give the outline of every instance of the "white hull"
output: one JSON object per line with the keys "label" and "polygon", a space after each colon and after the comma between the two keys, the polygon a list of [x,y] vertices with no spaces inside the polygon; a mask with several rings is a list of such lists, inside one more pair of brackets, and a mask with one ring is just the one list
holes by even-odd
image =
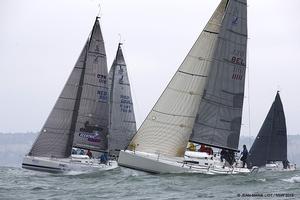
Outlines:
{"label": "white hull", "polygon": [[25,156],[23,160],[22,167],[23,168],[32,170],[48,172],[52,172],[56,173],[68,171],[83,171],[81,170],[88,171],[99,171],[110,170],[118,167],[118,165],[116,161],[108,161],[107,164],[100,164],[98,159],[90,159],[85,157],[79,158],[80,157],[70,158],[57,158],[41,157]]}
{"label": "white hull", "polygon": [[282,162],[277,162],[270,164],[266,164],[263,168],[263,170],[270,171],[277,171],[281,172],[288,171],[295,171],[296,169],[296,164],[293,164],[288,167],[285,170],[282,164]]}
{"label": "white hull", "polygon": [[204,160],[201,158],[176,157],[172,158],[160,155],[141,152],[135,152],[127,150],[125,151],[120,151],[118,162],[119,165],[125,167],[143,171],[154,173],[191,173],[214,174],[234,174],[249,173],[252,171],[246,168],[227,167],[222,164],[218,163],[212,158],[204,158]]}

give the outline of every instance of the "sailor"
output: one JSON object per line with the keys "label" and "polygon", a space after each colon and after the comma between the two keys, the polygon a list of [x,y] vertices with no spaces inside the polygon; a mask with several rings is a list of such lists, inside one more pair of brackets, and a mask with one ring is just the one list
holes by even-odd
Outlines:
{"label": "sailor", "polygon": [[213,149],[210,147],[206,147],[206,151],[209,155],[213,155]]}
{"label": "sailor", "polygon": [[195,147],[194,143],[189,143],[189,145],[187,149],[190,151],[196,151],[196,145]]}
{"label": "sailor", "polygon": [[290,168],[290,164],[288,160],[284,160],[282,161],[283,165],[284,170],[285,169]]}
{"label": "sailor", "polygon": [[100,156],[100,163],[102,163],[106,164],[108,160],[108,154],[109,153],[105,152]]}
{"label": "sailor", "polygon": [[228,153],[228,161],[231,166],[232,166],[235,161],[235,156],[233,151],[231,150],[229,150]]}
{"label": "sailor", "polygon": [[88,149],[87,153],[85,154],[89,156],[89,158],[92,158],[92,152]]}
{"label": "sailor", "polygon": [[202,143],[199,149],[199,152],[206,152],[206,146],[203,144]]}
{"label": "sailor", "polygon": [[72,153],[70,154],[75,155],[77,154],[77,150],[74,148],[72,148]]}
{"label": "sailor", "polygon": [[248,151],[246,145],[243,145],[243,150],[241,154],[242,155],[241,160],[243,163],[243,167],[244,169],[245,165],[248,155]]}
{"label": "sailor", "polygon": [[229,150],[222,149],[220,153],[221,157],[220,158],[222,163],[224,158],[225,160],[225,162],[226,160],[231,167],[235,161],[234,154],[235,153],[231,150],[227,151]]}
{"label": "sailor", "polygon": [[224,158],[226,160],[227,155],[226,157],[227,154],[227,151],[224,149],[222,149],[220,153],[221,157],[220,158],[222,163]]}

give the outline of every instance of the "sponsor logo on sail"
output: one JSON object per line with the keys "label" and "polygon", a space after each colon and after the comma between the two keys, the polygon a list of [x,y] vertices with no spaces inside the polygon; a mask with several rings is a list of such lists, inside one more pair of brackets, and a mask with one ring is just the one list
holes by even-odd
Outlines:
{"label": "sponsor logo on sail", "polygon": [[84,138],[91,142],[97,142],[97,143],[101,141],[100,138],[100,134],[103,129],[103,128],[93,125],[90,125],[89,122],[90,121],[86,121],[83,128],[80,128],[79,138],[80,137]]}

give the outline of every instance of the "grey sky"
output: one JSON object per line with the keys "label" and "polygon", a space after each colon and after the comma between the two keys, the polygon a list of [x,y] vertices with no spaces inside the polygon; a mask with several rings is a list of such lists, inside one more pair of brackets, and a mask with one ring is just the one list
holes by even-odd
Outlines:
{"label": "grey sky", "polygon": [[[42,127],[76,61],[86,39],[92,27],[95,17],[98,12],[98,1],[88,0],[0,0],[0,99],[0,132],[14,132],[37,131]],[[133,90],[134,105],[138,126],[142,122],[179,66],[218,4],[220,0],[101,0],[101,24],[105,42],[109,68],[115,53],[119,39],[118,33],[122,34],[123,47]],[[256,135],[273,101],[276,91],[280,88],[286,116],[289,134],[299,134],[300,92],[299,64],[300,54],[300,15],[298,10],[300,6],[300,0],[248,0],[249,8],[248,12],[249,26],[248,64],[250,74],[251,135]],[[242,134],[248,135],[248,95],[246,90],[246,97],[244,107],[244,118]]]}

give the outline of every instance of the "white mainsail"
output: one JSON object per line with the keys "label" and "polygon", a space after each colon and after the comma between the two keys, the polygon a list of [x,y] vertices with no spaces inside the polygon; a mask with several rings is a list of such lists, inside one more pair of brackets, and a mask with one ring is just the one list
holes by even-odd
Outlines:
{"label": "white mainsail", "polygon": [[[227,61],[230,63],[234,54],[231,50],[244,41],[240,41],[236,44],[228,43],[221,48],[218,45],[227,39],[231,40],[233,38],[219,38],[220,31],[237,31],[238,28],[232,29],[226,28],[231,25],[225,16],[226,11],[233,11],[232,8],[239,4],[244,5],[246,1],[228,0],[222,0],[218,7],[188,54],[163,93],[153,108],[150,112],[131,142],[129,148],[133,150],[150,153],[161,154],[172,156],[183,156],[188,142],[193,129],[196,116],[200,105],[202,104],[208,82],[214,72],[214,67],[223,67],[218,64]],[[231,69],[226,72],[228,76],[232,77],[235,73],[234,68],[235,64],[231,63]],[[233,12],[232,17],[236,15]],[[239,24],[237,27],[242,28]],[[241,33],[239,29],[237,33]]]}

